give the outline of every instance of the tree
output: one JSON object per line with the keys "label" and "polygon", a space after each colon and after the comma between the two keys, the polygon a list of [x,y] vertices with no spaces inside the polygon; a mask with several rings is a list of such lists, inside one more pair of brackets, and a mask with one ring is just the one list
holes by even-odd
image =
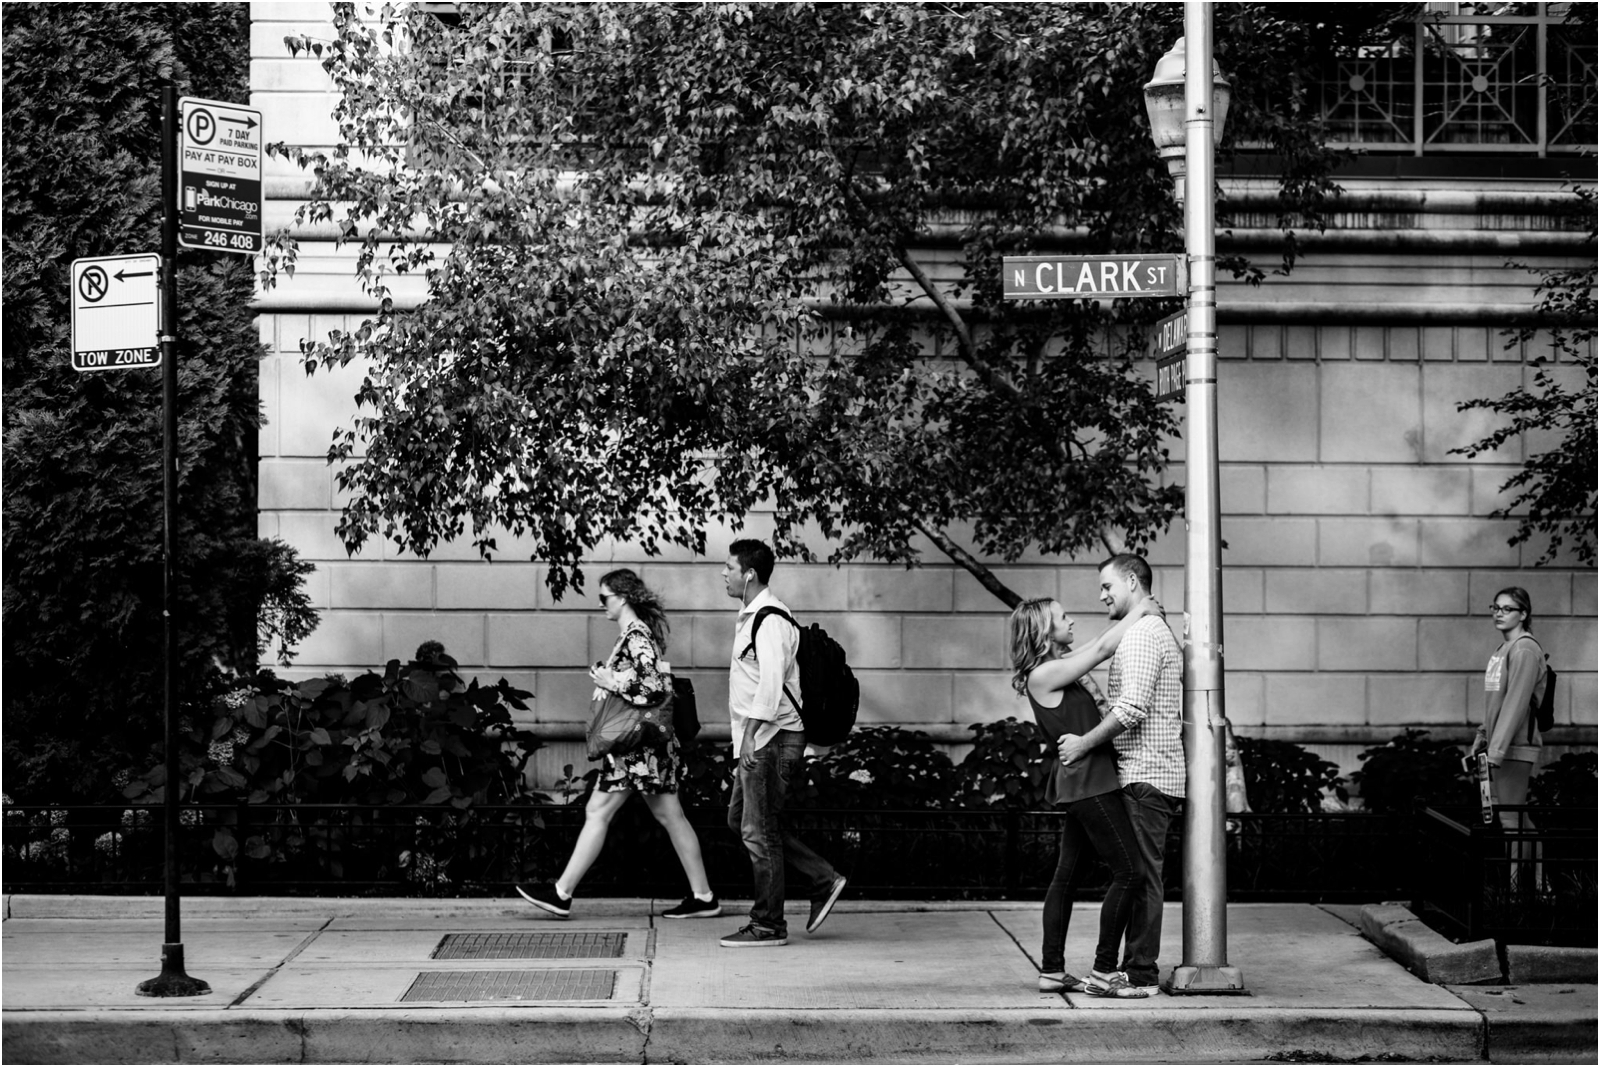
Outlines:
{"label": "tree", "polygon": [[[1520,387],[1501,397],[1472,399],[1458,404],[1458,410],[1484,409],[1512,417],[1510,422],[1472,444],[1451,451],[1472,456],[1498,449],[1509,440],[1535,433],[1558,435],[1559,444],[1529,457],[1518,471],[1500,487],[1500,493],[1515,492],[1510,502],[1490,513],[1493,518],[1517,518],[1519,525],[1507,542],[1514,546],[1530,541],[1537,534],[1548,538],[1536,566],[1552,562],[1568,542],[1580,562],[1591,567],[1596,563],[1596,487],[1597,445],[1596,390],[1596,266],[1592,260],[1587,266],[1565,269],[1525,268],[1538,277],[1534,322],[1563,324],[1548,329],[1549,356],[1537,355],[1528,361],[1536,370],[1532,388]],[[1504,331],[1508,350],[1538,341],[1541,329],[1530,325]],[[1554,376],[1551,364],[1576,367],[1583,375],[1582,385],[1571,391]],[[1573,187],[1585,217],[1594,218],[1596,191],[1593,185]],[[1590,228],[1590,241],[1594,242],[1598,230]]]}
{"label": "tree", "polygon": [[[75,258],[159,249],[160,76],[169,73],[182,93],[217,98],[245,98],[248,27],[247,6],[197,3],[164,5],[7,4],[4,41],[4,758],[8,794],[20,799],[84,800],[113,795],[111,773],[159,739],[162,707],[161,390],[158,374],[139,370],[81,374],[70,369],[69,264]],[[252,314],[253,274],[246,260],[187,252],[180,256],[180,521],[177,595],[182,677],[193,696],[219,668],[253,669],[260,636],[292,645],[316,623],[300,585],[309,567],[285,543],[255,538],[255,435],[260,419],[255,370],[261,349]]]}
{"label": "tree", "polygon": [[[578,556],[605,535],[703,548],[706,522],[773,502],[778,551],[811,558],[802,534],[811,525],[835,542],[830,562],[869,556],[915,564],[921,533],[1008,602],[1017,600],[970,552],[1011,560],[1033,545],[1052,554],[1146,545],[1182,510],[1182,487],[1160,482],[1176,422],[1133,371],[1141,323],[1172,309],[1059,301],[1020,307],[1001,301],[999,257],[1036,251],[1131,252],[1179,250],[1179,216],[1146,133],[1140,85],[1180,31],[1175,5],[462,5],[455,20],[390,6],[364,22],[351,4],[335,4],[335,39],[289,38],[289,47],[319,55],[338,88],[342,143],[330,156],[282,148],[316,176],[300,219],[336,223],[381,311],[359,329],[304,346],[306,372],[367,357],[361,415],[329,448],[350,499],[338,530],[352,550],[377,533],[419,553],[465,532],[491,554],[494,526],[530,534],[556,594],[581,577]],[[1319,226],[1333,160],[1301,114],[1305,74],[1326,52],[1396,19],[1394,5],[1345,5],[1307,24],[1248,3],[1219,9],[1219,59],[1241,77],[1231,130],[1282,155],[1283,227]],[[402,314],[389,299],[388,279],[404,271],[425,271],[430,298]],[[292,268],[296,248],[285,232],[276,240],[263,283]],[[1233,269],[1259,282],[1264,271],[1236,260]]]}

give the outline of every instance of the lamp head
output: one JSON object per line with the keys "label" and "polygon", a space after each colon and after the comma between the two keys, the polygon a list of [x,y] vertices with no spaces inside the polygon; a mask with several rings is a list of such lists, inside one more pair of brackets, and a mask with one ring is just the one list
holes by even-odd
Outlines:
{"label": "lamp head", "polygon": [[[1175,184],[1177,199],[1183,201],[1187,136],[1185,39],[1180,37],[1158,61],[1151,80],[1143,87],[1153,140],[1160,156],[1166,162]],[[1220,145],[1231,98],[1231,86],[1213,60],[1212,90],[1213,144]]]}

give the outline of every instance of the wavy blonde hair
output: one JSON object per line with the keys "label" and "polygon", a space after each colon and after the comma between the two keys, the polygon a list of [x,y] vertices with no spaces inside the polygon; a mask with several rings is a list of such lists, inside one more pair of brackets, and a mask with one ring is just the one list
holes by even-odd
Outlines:
{"label": "wavy blonde hair", "polygon": [[1050,610],[1057,600],[1052,597],[1041,597],[1023,601],[1015,607],[1008,620],[1008,641],[1014,673],[1011,684],[1019,696],[1025,695],[1028,677],[1039,664],[1056,656],[1059,651],[1050,636],[1051,623]]}

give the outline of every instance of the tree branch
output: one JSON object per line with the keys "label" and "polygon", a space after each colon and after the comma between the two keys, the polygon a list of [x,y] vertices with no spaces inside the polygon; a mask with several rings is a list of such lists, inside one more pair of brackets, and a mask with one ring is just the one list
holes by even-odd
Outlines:
{"label": "tree branch", "polygon": [[917,522],[915,527],[948,556],[974,576],[982,585],[1010,608],[1014,608],[1024,599],[1001,582],[992,571],[942,532],[933,529],[925,523]]}

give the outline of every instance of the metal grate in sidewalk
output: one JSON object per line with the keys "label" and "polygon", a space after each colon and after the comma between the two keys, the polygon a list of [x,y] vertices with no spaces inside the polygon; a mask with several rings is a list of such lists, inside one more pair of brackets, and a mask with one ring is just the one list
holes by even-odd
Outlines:
{"label": "metal grate in sidewalk", "polygon": [[622,957],[627,936],[625,932],[601,932],[586,931],[557,933],[491,932],[452,933],[444,936],[430,957],[441,960],[455,959],[476,960],[505,959],[594,959]]}
{"label": "metal grate in sidewalk", "polygon": [[513,971],[423,971],[401,998],[402,1002],[437,1001],[516,1001],[521,1002],[587,1000],[609,1000],[613,995],[618,973],[612,970],[575,968]]}

